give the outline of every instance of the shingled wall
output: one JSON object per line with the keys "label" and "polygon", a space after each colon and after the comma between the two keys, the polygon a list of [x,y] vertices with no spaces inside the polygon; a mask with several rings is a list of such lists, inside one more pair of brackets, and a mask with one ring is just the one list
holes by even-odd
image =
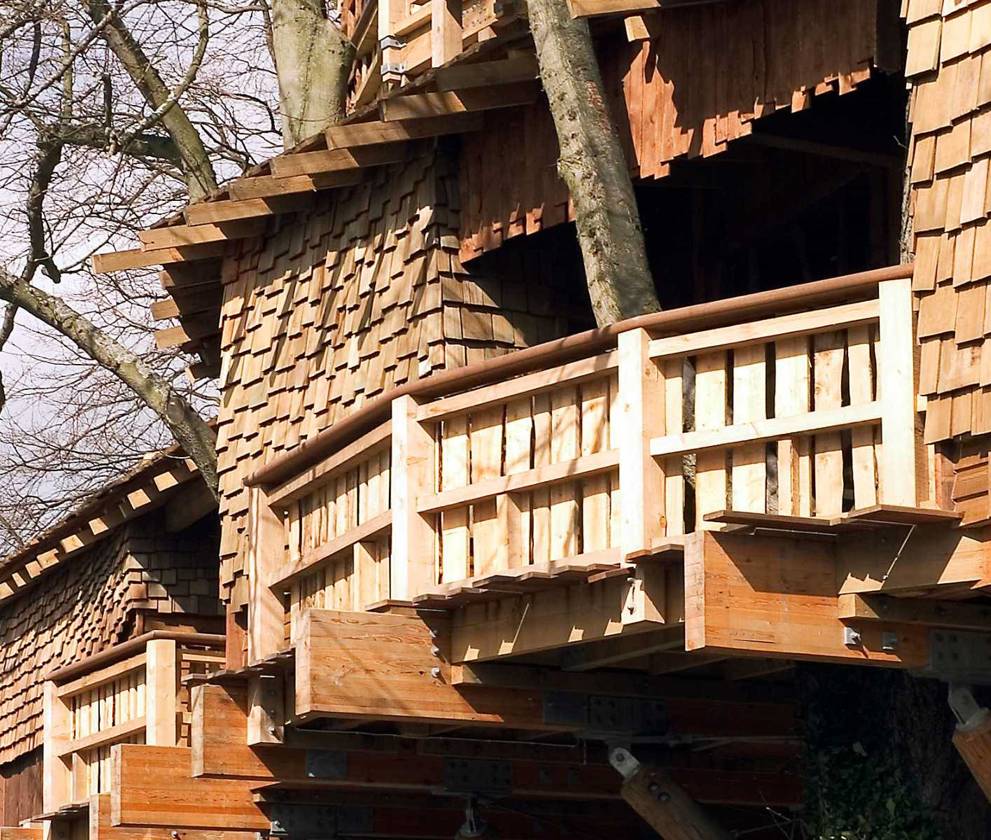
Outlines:
{"label": "shingled wall", "polygon": [[218,448],[223,520],[221,581],[234,608],[246,602],[245,580],[242,576],[247,505],[244,477],[334,423],[374,395],[437,370],[459,366],[565,334],[580,325],[568,319],[582,281],[567,272],[555,272],[552,258],[491,278],[468,274],[458,259],[459,192],[452,148],[428,142],[417,148],[406,163],[376,170],[361,186],[319,195],[317,207],[304,215],[279,217],[274,233],[244,247],[239,257],[225,261],[223,276],[221,404],[218,420]]}
{"label": "shingled wall", "polygon": [[914,286],[919,299],[919,337],[921,345],[920,391],[928,397],[925,434],[928,442],[942,441],[959,435],[991,433],[991,346],[984,338],[991,333],[991,307],[986,303],[991,291],[991,193],[988,188],[991,137],[991,3],[960,0],[906,0],[904,11],[909,27],[906,73],[912,83],[911,116],[912,127],[911,172],[916,261]]}
{"label": "shingled wall", "polygon": [[215,536],[211,526],[202,524],[179,535],[165,533],[160,512],[142,518],[45,577],[38,584],[0,611],[0,683],[5,687],[0,697],[0,768],[42,744],[42,692],[44,675],[120,642],[141,631],[143,625],[176,623],[177,616],[218,616]]}
{"label": "shingled wall", "polygon": [[[654,17],[628,19],[628,39],[612,34],[599,45],[599,59],[612,112],[634,176],[647,180],[667,176],[674,161],[711,156],[727,149],[729,142],[751,134],[756,120],[781,110],[800,111],[810,108],[816,96],[848,93],[870,77],[873,67],[897,70],[894,26],[897,9],[887,0],[738,0],[732,3],[699,4],[662,11]],[[556,172],[558,144],[547,104],[542,99],[529,108],[487,113],[485,130],[467,135],[461,165],[461,256],[465,261],[501,245],[505,239],[538,231],[574,218],[567,188]]]}

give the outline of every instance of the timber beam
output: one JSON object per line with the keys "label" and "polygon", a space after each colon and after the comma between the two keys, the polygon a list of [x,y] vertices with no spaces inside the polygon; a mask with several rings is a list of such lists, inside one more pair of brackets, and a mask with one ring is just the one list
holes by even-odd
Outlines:
{"label": "timber beam", "polygon": [[[922,669],[930,664],[930,628],[949,622],[950,608],[933,606],[924,608],[916,601],[899,605],[891,600],[871,602],[844,597],[855,595],[937,593],[977,587],[989,579],[987,535],[943,525],[888,527],[821,541],[784,533],[774,536],[706,531],[691,535],[686,542],[685,571],[686,649],[710,653],[789,658]],[[961,610],[959,621],[969,624],[985,619],[979,608]]]}

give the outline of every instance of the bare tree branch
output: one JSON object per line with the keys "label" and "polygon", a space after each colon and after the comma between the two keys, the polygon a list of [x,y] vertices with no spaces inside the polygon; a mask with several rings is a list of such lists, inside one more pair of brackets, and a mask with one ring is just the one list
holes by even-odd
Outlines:
{"label": "bare tree branch", "polygon": [[49,294],[0,269],[0,299],[26,311],[66,337],[101,366],[114,374],[136,394],[161,418],[188,455],[197,465],[205,481],[216,496],[217,490],[215,436],[210,426],[167,381],[152,371],[143,360],[123,345],[113,340],[91,322],[59,298]]}

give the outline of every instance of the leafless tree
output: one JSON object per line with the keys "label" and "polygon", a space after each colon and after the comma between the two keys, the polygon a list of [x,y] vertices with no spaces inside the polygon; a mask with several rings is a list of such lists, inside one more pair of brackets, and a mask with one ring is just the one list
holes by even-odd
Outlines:
{"label": "leafless tree", "polygon": [[[87,267],[92,253],[131,241],[134,231],[215,189],[220,182],[280,149],[280,135],[316,131],[337,112],[313,108],[306,95],[323,100],[329,87],[343,91],[347,70],[311,72],[293,50],[339,44],[340,61],[350,61],[348,46],[328,19],[319,35],[293,34],[293,27],[311,29],[323,7],[308,8],[306,20],[294,0],[164,0],[15,0],[0,4],[0,296],[7,306],[0,313],[0,546],[0,554],[62,513],[88,491],[171,437],[179,441],[215,487],[215,453],[208,418],[215,394],[186,382],[181,358],[154,350],[147,312],[157,284],[154,271],[95,278]],[[294,74],[286,81],[277,79],[274,60],[277,49]]]}

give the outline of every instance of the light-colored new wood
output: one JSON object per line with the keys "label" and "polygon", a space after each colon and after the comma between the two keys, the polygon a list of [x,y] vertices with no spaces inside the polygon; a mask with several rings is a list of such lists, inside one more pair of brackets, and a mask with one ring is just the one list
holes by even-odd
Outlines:
{"label": "light-colored new wood", "polygon": [[[737,348],[734,352],[733,375],[733,420],[735,426],[766,419],[766,379],[765,344]],[[732,506],[734,510],[760,512],[766,509],[766,479],[765,446],[761,441],[734,449],[732,456]]]}
{"label": "light-colored new wood", "polygon": [[639,329],[622,333],[619,338],[619,375],[620,411],[613,421],[619,425],[619,472],[620,484],[628,499],[639,501],[635,504],[623,504],[622,510],[620,546],[627,553],[645,550],[665,535],[665,471],[651,452],[651,440],[662,435],[666,429],[665,415],[666,403],[665,382],[656,362],[649,357],[650,338],[645,330]]}
{"label": "light-colored new wood", "polygon": [[327,173],[334,173],[399,162],[405,159],[408,150],[407,143],[400,142],[373,146],[335,149],[284,155],[273,159],[271,164],[273,173],[276,177],[283,178],[300,175],[321,175]]}
{"label": "light-colored new wood", "polygon": [[[842,411],[842,376],[845,358],[845,335],[841,332],[820,333],[813,337],[814,355],[814,416],[822,416]],[[823,430],[816,434],[814,441],[815,453],[815,516],[828,517],[842,512],[844,489],[842,439],[839,431]],[[882,407],[872,404],[875,410]]]}
{"label": "light-colored new wood", "polygon": [[883,408],[881,427],[882,447],[880,459],[880,482],[883,502],[914,507],[918,503],[916,467],[916,422],[913,326],[911,280],[883,281],[879,286],[879,299],[881,315],[878,366],[879,399]]}
{"label": "light-colored new wood", "polygon": [[[775,346],[775,416],[779,418],[799,416],[808,413],[810,409],[810,371],[809,338],[804,336],[779,340]],[[784,515],[811,516],[811,473],[810,440],[806,437],[785,438],[778,440],[778,513]]]}
{"label": "light-colored new wood", "polygon": [[177,698],[179,687],[177,643],[173,640],[153,639],[146,644],[147,663],[145,680],[146,684],[145,714],[146,720],[146,735],[145,740],[147,744],[167,747],[176,745],[178,736],[177,721]]}
{"label": "light-colored new wood", "polygon": [[[656,456],[662,456],[721,449],[748,444],[757,441],[769,441],[800,435],[838,430],[879,423],[881,419],[882,407],[877,401],[864,405],[843,407],[821,412],[817,411],[790,417],[773,418],[752,423],[657,438],[652,441],[651,452]],[[720,508],[713,507],[704,512],[711,512]]]}
{"label": "light-colored new wood", "polygon": [[885,621],[984,632],[991,630],[991,608],[981,604],[918,598],[898,598],[882,595],[845,594],[839,596],[838,603],[839,618],[847,620],[864,621]]}
{"label": "light-colored new wood", "polygon": [[272,591],[271,587],[286,551],[285,529],[282,520],[272,509],[263,491],[259,488],[250,488],[249,493],[249,542],[247,562],[248,584],[248,661],[253,662],[264,659],[280,650],[283,646],[285,610],[279,593]]}
{"label": "light-colored new wood", "polygon": [[382,101],[380,105],[382,119],[389,121],[502,108],[529,104],[537,98],[537,86],[530,81],[510,84],[454,91],[394,96]]}
{"label": "light-colored new wood", "polygon": [[459,134],[482,129],[482,115],[478,113],[458,113],[426,118],[392,121],[370,121],[329,127],[325,133],[328,149],[332,150],[399,142],[452,134]]}
{"label": "light-colored new wood", "polygon": [[[708,441],[710,450],[720,449],[728,445],[733,435],[726,432],[727,370],[726,351],[718,351],[697,357],[696,365],[694,419],[696,431],[653,440],[651,444],[651,455],[666,456],[696,453],[696,528],[712,527],[704,523],[705,514],[725,508],[727,496],[726,451],[700,451],[700,445]],[[737,442],[752,441],[754,429],[749,425],[736,430]]]}
{"label": "light-colored new wood", "polygon": [[650,352],[651,358],[661,358],[722,350],[830,331],[845,327],[872,323],[879,319],[880,310],[878,300],[872,300],[821,309],[725,327],[657,339],[651,341]]}
{"label": "light-colored new wood", "polygon": [[433,439],[429,431],[417,419],[417,404],[410,396],[402,396],[392,402],[392,537],[390,597],[397,599],[408,599],[426,590],[436,582],[436,557],[434,525],[417,508],[417,499],[436,486]]}
{"label": "light-colored new wood", "polygon": [[455,58],[462,51],[462,0],[430,0],[431,18],[431,66],[440,67]]}
{"label": "light-colored new wood", "polygon": [[[736,651],[764,657],[781,657],[916,668],[928,663],[928,630],[923,626],[894,623],[865,623],[861,628],[862,642],[846,646],[837,601],[837,547],[831,543],[786,537],[770,537],[701,531],[686,538],[685,557],[686,649],[712,652]],[[882,642],[882,633],[896,633],[897,643],[888,650]]]}

